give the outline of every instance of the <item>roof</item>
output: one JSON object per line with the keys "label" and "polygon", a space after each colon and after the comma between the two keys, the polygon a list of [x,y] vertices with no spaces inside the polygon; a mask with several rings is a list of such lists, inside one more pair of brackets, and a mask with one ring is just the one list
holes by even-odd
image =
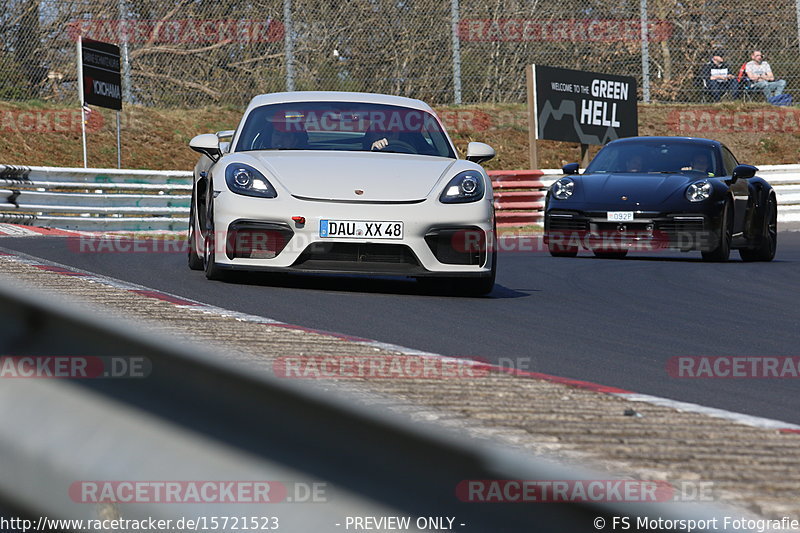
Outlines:
{"label": "roof", "polygon": [[716,145],[720,145],[720,142],[712,139],[682,136],[639,136],[635,137],[628,137],[614,140],[607,144],[611,144],[645,142],[673,142],[677,141],[682,142],[690,142],[698,144]]}
{"label": "roof", "polygon": [[427,104],[419,100],[398,96],[370,93],[326,91],[295,91],[264,94],[255,96],[249,104],[247,110],[265,105],[283,103],[328,101],[369,103],[399,106],[426,111],[433,111]]}

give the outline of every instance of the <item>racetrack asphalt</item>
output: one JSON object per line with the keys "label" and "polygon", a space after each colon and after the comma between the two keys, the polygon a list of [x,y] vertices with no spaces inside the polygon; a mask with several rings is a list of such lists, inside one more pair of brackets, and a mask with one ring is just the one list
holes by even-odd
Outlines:
{"label": "racetrack asphalt", "polygon": [[248,274],[231,283],[209,282],[201,272],[187,270],[184,253],[81,253],[64,238],[2,238],[0,247],[229,309],[317,329],[339,332],[452,356],[482,358],[501,365],[599,383],[646,394],[800,424],[800,379],[703,378],[695,379],[673,377],[666,367],[672,358],[684,356],[800,356],[800,313],[797,296],[800,292],[800,233],[780,233],[777,258],[772,263],[742,263],[735,252],[730,263],[703,263],[697,253],[664,252],[634,253],[624,260],[595,259],[585,252],[576,258],[553,258],[542,252],[510,251],[500,254],[497,286],[488,298],[466,298],[426,294],[412,280],[329,276]]}

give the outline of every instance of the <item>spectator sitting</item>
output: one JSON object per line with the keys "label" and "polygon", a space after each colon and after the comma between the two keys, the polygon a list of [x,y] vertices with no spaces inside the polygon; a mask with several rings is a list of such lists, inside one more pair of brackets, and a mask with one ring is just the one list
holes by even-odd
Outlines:
{"label": "spectator sitting", "polygon": [[715,50],[709,62],[705,64],[701,71],[701,75],[703,79],[705,90],[714,102],[718,102],[723,94],[729,92],[734,99],[738,94],[738,85],[728,65],[724,60],[725,53],[720,50]]}
{"label": "spectator sitting", "polygon": [[746,74],[752,83],[751,87],[762,91],[768,100],[773,97],[783,94],[786,83],[783,79],[776,80],[768,62],[763,60],[763,56],[761,52],[756,50],[752,54],[752,60],[746,64]]}

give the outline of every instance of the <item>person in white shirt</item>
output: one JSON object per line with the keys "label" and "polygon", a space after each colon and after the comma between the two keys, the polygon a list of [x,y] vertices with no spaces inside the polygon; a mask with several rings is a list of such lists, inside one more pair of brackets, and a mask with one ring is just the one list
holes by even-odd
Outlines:
{"label": "person in white shirt", "polygon": [[768,99],[773,96],[782,95],[786,84],[786,80],[780,79],[776,80],[768,62],[763,60],[763,53],[757,50],[752,53],[752,60],[746,64],[746,74],[752,83],[752,87],[762,91]]}

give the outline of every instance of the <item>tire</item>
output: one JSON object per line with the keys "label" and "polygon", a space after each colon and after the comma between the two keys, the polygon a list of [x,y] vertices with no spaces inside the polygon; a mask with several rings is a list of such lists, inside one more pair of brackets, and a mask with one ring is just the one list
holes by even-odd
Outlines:
{"label": "tire", "polygon": [[427,291],[436,294],[443,293],[454,296],[464,296],[469,297],[484,296],[488,294],[493,290],[495,283],[495,273],[493,272],[491,276],[476,278],[426,278],[420,279]]}
{"label": "tire", "polygon": [[227,278],[227,272],[217,266],[215,259],[216,237],[214,226],[213,211],[213,203],[209,208],[207,222],[207,229],[204,241],[204,248],[203,265],[207,279],[217,281],[221,281]]}
{"label": "tire", "polygon": [[492,292],[496,281],[497,265],[497,251],[493,250],[490,276],[478,278],[464,279],[464,278],[457,280],[456,286],[460,293],[469,296],[483,296]]}
{"label": "tire", "polygon": [[622,259],[626,257],[628,250],[613,250],[613,251],[598,249],[600,250],[593,250],[593,254],[598,258],[605,259]]}
{"label": "tire", "polygon": [[215,261],[215,247],[216,245],[213,231],[208,233],[204,240],[204,256],[203,258],[205,274],[207,279],[215,281],[223,281],[226,277],[226,272],[218,267]]}
{"label": "tire", "polygon": [[578,246],[568,246],[554,243],[550,242],[548,245],[548,250],[551,256],[556,257],[576,257],[578,253]]}
{"label": "tire", "polygon": [[193,190],[190,206],[190,213],[189,228],[187,237],[188,251],[188,265],[191,270],[199,271],[204,270],[204,263],[202,258],[197,254],[196,245],[196,224],[195,213],[196,209],[195,200],[195,195]]}
{"label": "tire", "polygon": [[761,236],[757,248],[744,249],[740,249],[739,252],[741,259],[748,262],[755,261],[772,261],[775,256],[777,245],[777,202],[775,196],[771,194],[767,203],[763,219]]}
{"label": "tire", "polygon": [[497,248],[493,249],[491,269],[489,276],[477,278],[465,278],[461,277],[447,278],[425,277],[417,278],[417,282],[422,285],[425,291],[434,294],[446,293],[456,296],[483,296],[491,293],[496,282],[497,264]]}
{"label": "tire", "polygon": [[714,250],[701,252],[703,260],[709,262],[724,262],[728,261],[730,254],[730,246],[732,237],[733,223],[732,203],[729,199],[724,206],[722,222],[720,226],[720,230],[717,245]]}

